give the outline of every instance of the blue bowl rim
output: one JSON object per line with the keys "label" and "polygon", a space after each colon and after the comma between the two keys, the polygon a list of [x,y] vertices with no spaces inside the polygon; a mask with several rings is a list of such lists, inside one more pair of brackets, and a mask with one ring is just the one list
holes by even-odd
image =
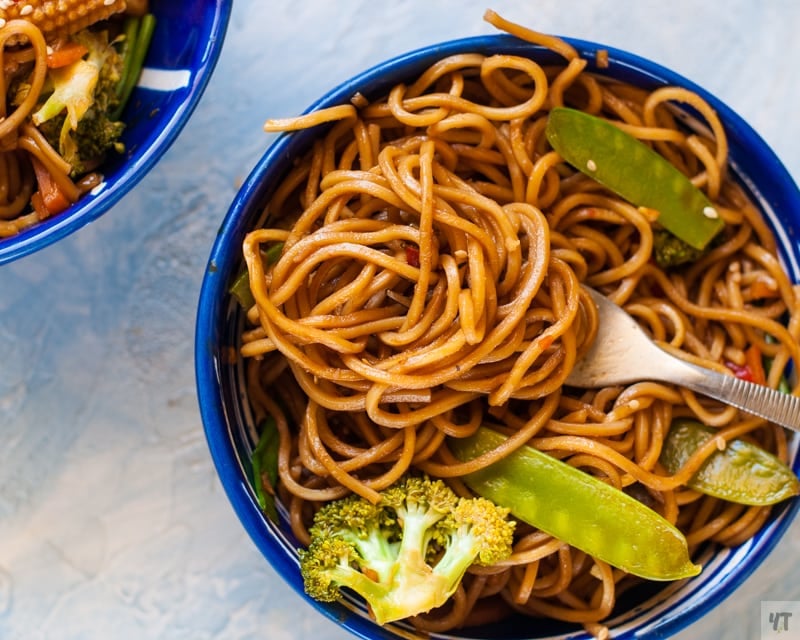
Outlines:
{"label": "blue bowl rim", "polygon": [[[320,603],[305,595],[296,559],[286,556],[284,547],[265,523],[248,482],[243,476],[228,429],[220,391],[222,361],[217,350],[219,346],[218,323],[225,313],[228,283],[241,263],[240,255],[232,256],[230,250],[234,239],[241,239],[250,208],[264,201],[269,179],[280,175],[274,167],[281,164],[304,143],[303,138],[316,134],[306,131],[280,135],[257,162],[235,197],[220,227],[211,251],[201,287],[196,320],[195,361],[199,408],[209,449],[222,485],[241,523],[262,554],[293,590],[333,621],[357,636],[368,640],[378,638],[390,640],[396,635],[336,603]],[[620,78],[630,74],[655,86],[668,85],[682,86],[699,94],[716,110],[725,124],[729,136],[738,138],[753,155],[737,159],[744,175],[759,174],[759,184],[747,186],[780,198],[761,202],[774,209],[791,211],[800,224],[800,192],[791,176],[772,150],[754,129],[722,101],[682,75],[634,53],[586,40],[564,37],[591,65],[598,50],[608,52],[609,76]],[[522,54],[545,53],[544,49],[504,34],[460,38],[416,49],[379,63],[335,87],[309,106],[306,112],[348,102],[357,91],[367,93],[364,88],[387,87],[383,77],[407,78],[409,67],[420,71],[437,58],[468,51],[491,52],[500,49],[505,52]],[[769,555],[796,515],[800,501],[793,499],[783,505],[769,530],[767,539],[727,574],[723,586],[664,619],[615,638],[664,638],[675,634],[700,619],[734,592]],[[588,640],[589,636],[578,632],[568,638]],[[800,472],[800,456],[795,455],[794,470]],[[794,253],[800,251],[798,240],[793,239]],[[793,275],[799,276],[796,262]]]}
{"label": "blue bowl rim", "polygon": [[117,203],[144,178],[178,137],[197,106],[207,86],[220,55],[230,17],[233,0],[213,0],[214,7],[213,20],[209,26],[204,50],[198,57],[200,63],[191,75],[191,82],[185,98],[149,139],[143,150],[135,152],[124,180],[116,180],[93,199],[90,208],[83,207],[80,201],[64,212],[8,238],[0,238],[0,266],[36,252],[55,243],[103,215]]}

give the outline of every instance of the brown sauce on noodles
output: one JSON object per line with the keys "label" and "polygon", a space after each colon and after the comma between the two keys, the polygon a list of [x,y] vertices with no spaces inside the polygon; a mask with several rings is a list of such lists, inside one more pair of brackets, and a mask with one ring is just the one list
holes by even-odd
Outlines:
{"label": "brown sauce on noodles", "polygon": [[[470,494],[458,477],[474,470],[474,463],[461,463],[448,451],[447,440],[472,433],[485,419],[540,449],[639,497],[685,533],[692,551],[707,541],[735,546],[753,535],[767,519],[770,509],[730,504],[688,489],[657,462],[671,419],[689,415],[719,429],[720,438],[748,437],[787,460],[787,439],[782,429],[682,389],[650,382],[583,392],[561,386],[575,360],[590,343],[597,323],[579,284],[595,286],[622,305],[664,346],[701,365],[730,373],[752,344],[773,361],[766,384],[777,386],[790,360],[800,358],[797,291],[778,263],[776,243],[760,212],[728,174],[725,132],[715,113],[699,96],[678,87],[647,91],[592,75],[569,43],[513,25],[490,12],[486,18],[499,28],[560,53],[565,63],[547,68],[518,56],[466,54],[440,60],[410,85],[396,85],[383,100],[342,106],[294,119],[267,122],[268,131],[334,123],[280,185],[267,206],[268,227],[249,232],[243,245],[255,302],[240,352],[246,361],[248,396],[255,416],[274,415],[280,432],[279,494],[290,513],[293,533],[306,544],[311,516],[320,503],[355,492],[369,499],[412,468],[446,480],[459,494]],[[618,198],[566,165],[548,145],[543,132],[549,108],[567,104],[610,119],[660,152],[707,193],[727,225],[721,242],[696,263],[665,272],[652,261],[653,227],[649,214]],[[498,566],[471,569],[449,605],[410,621],[422,631],[440,631],[497,620],[514,611],[580,623],[600,638],[619,594],[637,583],[633,578],[530,527],[519,526],[512,558]],[[669,105],[687,102],[705,119],[711,136],[685,130]],[[278,241],[285,245],[277,263],[265,269],[260,252]]]}

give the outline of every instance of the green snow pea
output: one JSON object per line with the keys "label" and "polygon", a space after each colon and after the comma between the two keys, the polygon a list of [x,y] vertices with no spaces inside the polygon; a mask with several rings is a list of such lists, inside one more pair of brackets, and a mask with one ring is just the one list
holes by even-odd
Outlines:
{"label": "green snow pea", "polygon": [[[524,445],[509,456],[477,472],[467,475],[463,480],[475,493],[509,509],[515,517],[590,555],[637,576],[653,580],[675,580],[697,575],[702,568],[690,560],[686,539],[681,532],[660,515],[634,498],[604,482],[545,453]],[[494,449],[506,440],[505,436],[487,427],[480,427],[474,435],[461,439],[448,439],[449,447],[460,460],[470,460]]]}
{"label": "green snow pea", "polygon": [[724,223],[706,195],[692,184],[690,180],[666,159],[646,145],[608,121],[581,111],[564,107],[551,109],[546,129],[546,136],[552,147],[571,165],[638,207],[646,207],[659,213],[657,220],[663,227],[695,249],[704,249],[714,236],[724,227]]}
{"label": "green snow pea", "polygon": [[[764,506],[774,504],[790,497],[800,494],[800,481],[790,468],[769,452],[749,442],[739,439],[728,441],[724,449],[714,452],[704,463],[688,483],[689,487],[706,494],[732,502],[748,505]],[[672,422],[659,460],[670,473],[675,473],[682,468],[691,455],[704,443],[714,436],[715,430],[691,419],[677,419]]]}
{"label": "green snow pea", "polygon": [[[243,309],[249,309],[256,303],[251,290],[249,282],[249,272],[245,267],[236,277],[228,290],[230,294],[234,296]],[[267,250],[261,252],[263,261],[265,265],[273,265],[279,258],[284,246],[282,242],[271,245]]]}
{"label": "green snow pea", "polygon": [[253,483],[257,500],[262,511],[274,522],[278,523],[278,515],[273,494],[265,486],[276,488],[278,481],[278,462],[279,434],[274,418],[270,416],[263,421],[260,427],[260,437],[256,447],[251,456],[251,462],[253,477]]}
{"label": "green snow pea", "polygon": [[249,272],[244,268],[237,276],[229,288],[229,293],[235,297],[240,306],[244,309],[249,309],[256,303],[249,285]]}

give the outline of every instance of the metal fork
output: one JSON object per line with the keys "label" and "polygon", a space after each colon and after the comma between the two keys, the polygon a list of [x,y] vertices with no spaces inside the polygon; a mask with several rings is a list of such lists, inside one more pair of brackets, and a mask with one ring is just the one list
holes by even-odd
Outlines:
{"label": "metal fork", "polygon": [[675,384],[723,402],[792,430],[800,431],[800,397],[795,396],[686,362],[670,354],[656,345],[627,312],[597,291],[586,287],[598,308],[599,316],[598,333],[590,349],[576,364],[566,381],[567,385],[583,388],[592,388],[650,380]]}

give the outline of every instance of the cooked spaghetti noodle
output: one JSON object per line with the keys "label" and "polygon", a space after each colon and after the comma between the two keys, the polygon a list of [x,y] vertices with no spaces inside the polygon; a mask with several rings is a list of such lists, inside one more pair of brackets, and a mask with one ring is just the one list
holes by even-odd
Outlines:
{"label": "cooked spaghetti noodle", "polygon": [[[29,150],[39,157],[58,155],[46,141],[32,138],[19,130],[36,105],[43,87],[47,71],[46,56],[46,43],[40,30],[31,23],[24,20],[10,20],[0,30],[0,68],[17,69],[20,64],[32,65],[30,76],[30,88],[24,101],[14,108],[7,104],[8,80],[5,73],[0,74],[0,142],[0,237],[14,235],[24,228],[38,221],[39,217],[35,212],[24,213],[29,209],[30,198],[35,188],[35,180],[27,156],[17,143],[21,133]],[[6,43],[21,40],[27,41],[30,45],[16,54],[6,53]]]}
{"label": "cooked spaghetti noodle", "polygon": [[[752,536],[767,519],[770,508],[735,505],[688,489],[684,484],[716,446],[709,446],[675,477],[658,463],[663,441],[673,418],[690,415],[718,429],[717,444],[739,436],[752,440],[787,460],[787,438],[780,428],[683,389],[649,382],[582,392],[562,385],[568,373],[595,336],[597,317],[580,284],[594,286],[623,306],[666,348],[691,361],[731,374],[744,368],[751,346],[772,360],[764,383],[777,387],[792,360],[800,362],[798,292],[780,267],[775,240],[757,208],[728,174],[726,134],[714,111],[698,96],[679,87],[647,91],[588,73],[585,61],[568,43],[513,25],[490,11],[485,17],[497,27],[561,54],[566,63],[544,66],[518,56],[466,54],[440,60],[409,85],[397,84],[384,99],[323,110],[297,119],[267,121],[266,130],[289,130],[334,122],[280,184],[265,208],[266,225],[247,234],[243,248],[254,300],[240,349],[246,363],[249,402],[256,417],[274,416],[280,433],[278,494],[289,511],[293,534],[306,545],[310,518],[319,504],[354,492],[370,500],[411,469],[444,479],[460,494],[470,494],[459,478],[477,469],[475,462],[460,462],[449,450],[446,441],[473,433],[485,421],[512,437],[492,456],[497,460],[525,442],[637,496],[684,532],[693,551],[707,541],[734,546]],[[727,225],[722,238],[708,253],[689,266],[664,270],[653,262],[653,212],[632,206],[565,164],[544,138],[548,109],[565,104],[609,119],[662,154],[704,190]],[[449,605],[410,621],[422,631],[441,631],[496,620],[514,612],[575,622],[601,638],[618,595],[637,580],[531,527],[518,526],[513,556],[496,566],[471,569]],[[688,102],[706,121],[701,133],[684,128],[672,105]],[[263,254],[278,243],[282,251],[273,264]]]}

